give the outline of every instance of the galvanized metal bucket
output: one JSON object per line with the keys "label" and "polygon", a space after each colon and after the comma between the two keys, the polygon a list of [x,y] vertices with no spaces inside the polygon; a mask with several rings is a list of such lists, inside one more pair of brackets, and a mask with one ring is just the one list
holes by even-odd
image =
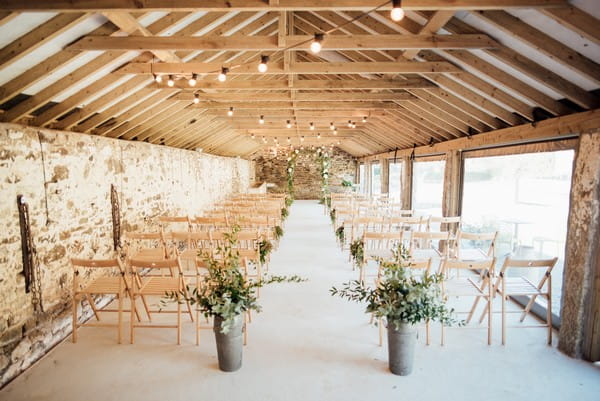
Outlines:
{"label": "galvanized metal bucket", "polygon": [[243,340],[242,332],[243,328],[244,320],[242,315],[238,315],[235,319],[233,326],[227,334],[221,333],[221,326],[223,319],[218,316],[214,316],[213,330],[215,334],[217,349],[219,369],[226,372],[233,372],[239,370],[242,364]]}
{"label": "galvanized metal bucket", "polygon": [[389,368],[393,374],[402,376],[409,375],[413,370],[415,347],[416,347],[417,331],[415,325],[401,323],[398,328],[393,323],[388,323],[388,346]]}

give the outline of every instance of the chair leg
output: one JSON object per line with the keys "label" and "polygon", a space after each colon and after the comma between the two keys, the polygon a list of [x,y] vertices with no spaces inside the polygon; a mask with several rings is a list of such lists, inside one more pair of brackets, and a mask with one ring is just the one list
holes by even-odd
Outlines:
{"label": "chair leg", "polygon": [[181,320],[181,310],[180,295],[178,292],[177,297],[177,345],[181,345],[181,327],[182,329]]}
{"label": "chair leg", "polygon": [[525,318],[534,304],[537,297],[537,295],[533,295],[527,304],[526,307],[522,313],[520,318],[520,322],[523,322]]}
{"label": "chair leg", "polygon": [[502,345],[506,345],[506,297],[503,293],[502,296]]}
{"label": "chair leg", "polygon": [[101,321],[100,316],[97,309],[92,297],[90,294],[86,293],[85,295],[95,316],[98,321]]}
{"label": "chair leg", "polygon": [[77,312],[78,298],[76,294],[75,293],[73,297],[72,316],[72,342],[75,343],[77,342],[77,337],[78,321]]}
{"label": "chair leg", "polygon": [[441,346],[444,346],[445,344],[445,327],[443,323],[441,325]]}
{"label": "chair leg", "polygon": [[198,309],[196,312],[196,345],[198,346],[200,343],[200,312]]}
{"label": "chair leg", "polygon": [[488,345],[491,345],[492,341],[492,311],[491,309],[492,301],[491,297],[488,297],[488,300],[486,308],[488,317]]}
{"label": "chair leg", "polygon": [[130,316],[130,344],[134,344],[134,330],[136,311],[135,298],[135,294],[131,294]]}
{"label": "chair leg", "polygon": [[430,345],[430,322],[428,319],[426,322],[426,345]]}
{"label": "chair leg", "polygon": [[243,333],[243,345],[247,345],[247,324],[246,317],[247,319],[247,314],[244,315]]}
{"label": "chair leg", "polygon": [[382,319],[378,319],[379,333],[379,346],[382,346],[383,344],[383,323]]}
{"label": "chair leg", "polygon": [[121,344],[122,342],[122,329],[123,315],[123,299],[124,295],[123,292],[119,292],[118,297],[118,343]]}
{"label": "chair leg", "polygon": [[182,284],[184,284],[183,288],[183,292],[184,292],[186,298],[186,302],[188,313],[192,322],[194,322],[194,319],[192,310],[190,302],[188,300],[189,297],[187,289],[185,286],[185,283]]}
{"label": "chair leg", "polygon": [[146,312],[149,320],[150,322],[152,321],[150,309],[147,303],[146,299],[144,295],[141,295],[142,302],[144,306]]}
{"label": "chair leg", "polygon": [[546,316],[548,328],[547,343],[548,345],[552,345],[552,332],[553,328],[552,323],[552,310],[551,299],[551,295],[550,292],[547,296],[547,318]]}

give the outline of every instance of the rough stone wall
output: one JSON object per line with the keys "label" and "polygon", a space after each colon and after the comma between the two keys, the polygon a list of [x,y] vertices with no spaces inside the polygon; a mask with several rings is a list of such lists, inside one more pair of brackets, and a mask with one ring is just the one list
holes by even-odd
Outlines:
{"label": "rough stone wall", "polygon": [[581,135],[573,172],[565,261],[565,272],[563,278],[563,290],[561,302],[561,322],[558,348],[572,357],[582,358],[586,325],[589,320],[597,319],[597,311],[593,311],[592,302],[594,287],[594,275],[597,267],[598,253],[598,245],[600,238],[600,133]]}
{"label": "rough stone wall", "polygon": [[[157,216],[164,214],[180,214],[199,215],[216,201],[234,192],[246,192],[250,182],[250,162],[242,159],[220,157],[167,147],[87,135],[32,128],[11,124],[0,124],[0,220],[2,227],[0,240],[0,387],[26,368],[71,332],[70,316],[72,272],[68,257],[99,258],[113,256],[110,186],[114,183],[119,193],[123,231],[150,229]],[[18,194],[23,194],[29,207],[31,230],[41,273],[41,289],[44,313],[35,313],[32,306],[32,295],[25,292],[18,213],[16,199]]]}
{"label": "rough stone wall", "polygon": [[[294,177],[295,199],[321,199],[321,179],[319,166],[316,160],[315,151],[305,149],[300,152],[296,160],[296,167]],[[279,151],[275,154],[266,152],[256,157],[256,180],[274,184],[274,188],[269,189],[270,192],[282,193],[287,191],[287,163],[288,153]],[[329,183],[331,192],[342,192],[341,180],[350,179],[354,184],[356,181],[356,159],[349,154],[335,147],[330,153],[331,161]]]}

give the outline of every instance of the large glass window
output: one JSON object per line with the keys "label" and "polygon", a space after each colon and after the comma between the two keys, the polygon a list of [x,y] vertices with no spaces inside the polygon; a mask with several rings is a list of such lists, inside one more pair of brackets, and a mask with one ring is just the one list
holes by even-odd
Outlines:
{"label": "large glass window", "polygon": [[388,188],[389,196],[395,203],[399,203],[401,201],[402,183],[403,164],[399,161],[394,162],[393,160],[390,160],[388,165],[389,167],[389,186]]}
{"label": "large glass window", "polygon": [[360,193],[365,193],[366,191],[366,181],[367,181],[365,173],[365,164],[360,162],[359,167],[359,177]]}
{"label": "large glass window", "polygon": [[442,207],[444,176],[445,160],[425,161],[420,161],[416,159],[413,165],[412,205],[415,215],[420,216],[442,216]]}
{"label": "large glass window", "polygon": [[[558,315],[560,310],[560,304],[565,242],[568,216],[572,166],[574,154],[573,150],[471,158],[467,157],[464,162],[464,177],[462,206],[463,230],[471,232],[499,231],[497,247],[498,267],[511,252],[515,257],[528,259],[558,257],[559,261],[553,272],[553,312]],[[539,303],[544,307],[544,302],[540,298]],[[538,277],[531,278],[538,281]]]}
{"label": "large glass window", "polygon": [[376,162],[375,162],[371,164],[371,194],[374,195],[379,195],[381,192],[381,167],[380,163]]}

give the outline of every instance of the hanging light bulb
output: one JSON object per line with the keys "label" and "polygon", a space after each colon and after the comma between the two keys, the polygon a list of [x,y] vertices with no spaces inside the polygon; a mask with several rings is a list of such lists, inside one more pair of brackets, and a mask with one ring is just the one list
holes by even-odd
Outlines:
{"label": "hanging light bulb", "polygon": [[287,137],[287,142],[290,143],[291,143],[291,138],[289,137]]}
{"label": "hanging light bulb", "polygon": [[333,122],[330,122],[330,130],[335,130],[335,126],[334,126]]}
{"label": "hanging light bulb", "polygon": [[168,78],[167,84],[169,87],[173,87],[174,85],[174,81],[172,75],[169,75]]}
{"label": "hanging light bulb", "polygon": [[321,139],[321,135],[319,132],[317,135],[317,139]]}
{"label": "hanging light bulb", "polygon": [[233,116],[233,107],[230,107],[227,113],[229,117]]}
{"label": "hanging light bulb", "polygon": [[259,124],[264,124],[265,120],[264,121],[264,117],[262,114],[259,119]]}
{"label": "hanging light bulb", "polygon": [[227,74],[229,71],[230,70],[226,67],[222,67],[221,71],[218,76],[218,80],[221,82],[222,82],[226,81],[227,75]]}
{"label": "hanging light bulb", "polygon": [[310,127],[309,125],[310,130],[314,130],[315,128],[314,123],[312,122],[310,122]]}
{"label": "hanging light bulb", "polygon": [[154,77],[155,82],[157,83],[161,83],[162,81],[162,75],[155,74]]}
{"label": "hanging light bulb", "polygon": [[403,19],[405,15],[404,11],[401,7],[401,0],[392,0],[392,9],[390,15],[392,20],[397,22]]}
{"label": "hanging light bulb", "polygon": [[342,144],[341,143],[338,139],[337,144],[338,145]]}
{"label": "hanging light bulb", "polygon": [[304,136],[301,136],[300,141],[303,142],[304,140]]}
{"label": "hanging light bulb", "polygon": [[365,123],[367,122],[367,118],[365,115],[362,119],[362,122]]}
{"label": "hanging light bulb", "polygon": [[286,126],[288,129],[292,127],[291,121],[289,119],[288,121],[287,119]]}
{"label": "hanging light bulb", "polygon": [[255,135],[253,132],[251,135],[251,139],[255,140],[253,139],[255,139]]}
{"label": "hanging light bulb", "polygon": [[333,135],[337,135],[337,129],[334,129],[333,134]]}
{"label": "hanging light bulb", "polygon": [[352,128],[352,121],[350,120],[348,120],[348,128]]}
{"label": "hanging light bulb", "polygon": [[356,123],[354,122],[352,122],[352,127],[350,128],[356,128]]}
{"label": "hanging light bulb", "polygon": [[194,73],[190,79],[188,81],[189,86],[194,87],[196,85],[197,81],[197,74]]}
{"label": "hanging light bulb", "polygon": [[265,136],[263,136],[262,139],[265,144],[267,141]]}
{"label": "hanging light bulb", "polygon": [[324,38],[324,34],[322,33],[315,33],[313,42],[310,45],[310,49],[312,53],[316,54],[320,52],[322,48],[322,42]]}
{"label": "hanging light bulb", "polygon": [[197,93],[196,95],[195,93],[194,98],[193,100],[194,104],[198,104],[200,101],[199,95]]}
{"label": "hanging light bulb", "polygon": [[264,73],[266,72],[268,68],[267,64],[269,60],[269,56],[265,55],[261,55],[261,61],[259,65],[258,66],[258,71],[262,73]]}

